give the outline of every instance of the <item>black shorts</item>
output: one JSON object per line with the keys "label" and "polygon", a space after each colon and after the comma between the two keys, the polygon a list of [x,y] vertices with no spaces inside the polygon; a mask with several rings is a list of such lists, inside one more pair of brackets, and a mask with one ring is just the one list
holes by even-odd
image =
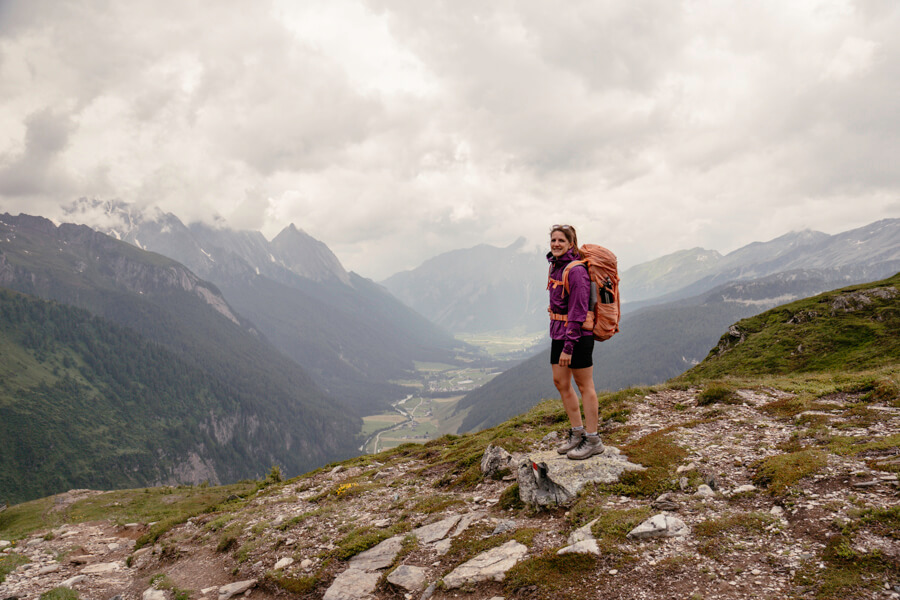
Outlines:
{"label": "black shorts", "polygon": [[[593,367],[592,355],[595,340],[592,335],[583,336],[574,344],[571,363],[568,368],[577,369]],[[559,359],[566,340],[552,340],[551,349],[551,364],[559,364]]]}

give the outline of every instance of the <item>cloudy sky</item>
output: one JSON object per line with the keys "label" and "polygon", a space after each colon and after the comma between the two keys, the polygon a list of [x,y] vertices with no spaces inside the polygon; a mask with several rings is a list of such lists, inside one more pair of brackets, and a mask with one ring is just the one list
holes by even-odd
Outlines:
{"label": "cloudy sky", "polygon": [[505,246],[520,236],[543,245],[551,223],[575,223],[581,240],[605,244],[619,254],[622,268],[695,245],[725,252],[805,227],[835,233],[900,214],[900,7],[894,0],[763,0],[751,3],[704,0],[471,1],[377,0],[0,0],[0,209],[65,220],[62,208],[78,198],[117,199],[174,213],[186,222],[219,218],[236,228],[256,229],[271,237],[291,222],[327,243],[347,267],[375,280],[416,265],[436,253],[482,243]]}

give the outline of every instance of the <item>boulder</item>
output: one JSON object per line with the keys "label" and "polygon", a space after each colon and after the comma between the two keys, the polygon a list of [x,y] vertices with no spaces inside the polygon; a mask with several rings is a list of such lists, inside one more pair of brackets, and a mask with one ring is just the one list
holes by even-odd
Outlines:
{"label": "boulder", "polygon": [[563,506],[572,503],[580,490],[588,483],[611,483],[617,481],[623,472],[645,470],[642,466],[631,462],[615,448],[607,446],[602,454],[591,457],[585,460],[571,460],[553,450],[536,452],[524,456],[517,469],[520,499],[527,504],[535,506]]}
{"label": "boulder", "polygon": [[500,476],[502,471],[510,469],[512,458],[511,454],[504,449],[498,446],[488,445],[481,460],[481,470],[485,477],[491,478]]}

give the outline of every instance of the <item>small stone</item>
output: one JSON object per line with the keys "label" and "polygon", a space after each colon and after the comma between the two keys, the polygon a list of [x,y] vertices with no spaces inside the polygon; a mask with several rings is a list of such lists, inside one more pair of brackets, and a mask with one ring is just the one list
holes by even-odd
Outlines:
{"label": "small stone", "polygon": [[780,517],[784,514],[784,510],[781,506],[775,505],[769,511],[773,516]]}
{"label": "small stone", "polygon": [[9,546],[11,546],[11,542],[6,540],[0,540],[0,549],[5,548]]}
{"label": "small stone", "polygon": [[692,462],[687,465],[683,465],[678,467],[676,470],[676,474],[680,474],[686,472],[696,469],[696,464]]}
{"label": "small stone", "polygon": [[757,489],[755,485],[750,484],[746,484],[738,487],[733,490],[732,494],[737,494],[756,491]]}
{"label": "small stone", "polygon": [[307,559],[302,560],[299,566],[303,569],[307,569],[311,567],[313,563],[314,562],[310,559],[306,558]]}
{"label": "small stone", "polygon": [[372,525],[378,528],[386,528],[390,526],[390,519],[380,519],[373,521]]}
{"label": "small stone", "polygon": [[662,513],[650,518],[628,533],[626,537],[630,539],[642,539],[660,537],[682,537],[687,535],[690,531],[689,527],[680,519],[671,515]]}
{"label": "small stone", "polygon": [[166,592],[152,587],[145,590],[142,595],[142,600],[166,600]]}
{"label": "small stone", "polygon": [[595,539],[587,539],[575,543],[565,547],[557,551],[557,555],[563,555],[572,553],[577,554],[591,554],[599,556],[600,550],[598,545]]}
{"label": "small stone", "polygon": [[762,574],[762,571],[758,569],[753,569],[750,573],[757,576]]}
{"label": "small stone", "polygon": [[212,587],[203,588],[201,589],[201,593],[202,595],[206,595],[218,589],[218,586],[210,586]]}
{"label": "small stone", "polygon": [[499,522],[493,531],[491,535],[498,535],[509,532],[515,531],[517,527],[515,521],[513,520],[504,519]]}
{"label": "small stone", "polygon": [[37,575],[39,576],[57,572],[61,569],[59,564],[53,564],[38,569]]}
{"label": "small stone", "polygon": [[330,475],[334,475],[339,473],[343,471],[344,467],[340,465],[339,465],[335,467],[330,471]]}
{"label": "small stone", "polygon": [[697,492],[695,494],[696,496],[704,498],[711,498],[715,496],[715,492],[713,491],[711,487],[705,484],[701,484],[698,488]]}
{"label": "small stone", "polygon": [[614,575],[618,574],[618,570],[614,569],[613,569],[609,571],[609,575]]}
{"label": "small stone", "polygon": [[688,489],[689,485],[689,481],[687,477],[681,477],[678,482],[679,486],[679,487],[682,491],[686,491]]}
{"label": "small stone", "polygon": [[274,566],[273,569],[277,571],[278,570],[282,569],[291,565],[294,563],[294,559],[290,557],[284,557],[277,561]]}
{"label": "small stone", "polygon": [[78,575],[65,580],[59,584],[63,587],[68,587],[70,588],[77,584],[83,582],[88,578],[84,575]]}

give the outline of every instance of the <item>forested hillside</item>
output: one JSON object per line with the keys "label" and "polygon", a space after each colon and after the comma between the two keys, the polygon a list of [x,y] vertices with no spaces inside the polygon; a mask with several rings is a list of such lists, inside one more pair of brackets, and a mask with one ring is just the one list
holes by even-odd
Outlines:
{"label": "forested hillside", "polygon": [[[87,311],[0,289],[0,501],[17,502],[73,488],[115,488],[208,480],[215,483],[259,475],[274,463],[289,467],[292,472],[308,469],[316,452],[311,452],[302,439],[320,434],[315,422],[334,420],[324,405],[303,407],[307,418],[297,423],[298,412],[287,405],[270,404],[253,414],[244,390],[189,363],[158,344],[152,343],[133,331],[91,315]],[[247,416],[259,423],[256,432],[243,429]],[[289,434],[274,425],[283,422],[296,422]],[[286,450],[298,458],[290,459]]]}
{"label": "forested hillside", "polygon": [[[8,288],[83,308],[95,315],[132,330],[146,340],[162,346],[186,366],[205,375],[211,386],[211,401],[222,408],[210,412],[206,425],[222,445],[233,444],[248,458],[215,462],[215,475],[223,482],[254,475],[278,463],[290,476],[355,452],[360,421],[340,400],[328,397],[303,369],[276,350],[233,311],[214,286],[203,281],[177,263],[80,226],[56,226],[44,219],[4,215],[0,224],[0,281]],[[208,477],[188,473],[180,479],[197,482]],[[118,432],[109,432],[108,442],[115,449]],[[216,416],[227,412],[227,419]]]}

